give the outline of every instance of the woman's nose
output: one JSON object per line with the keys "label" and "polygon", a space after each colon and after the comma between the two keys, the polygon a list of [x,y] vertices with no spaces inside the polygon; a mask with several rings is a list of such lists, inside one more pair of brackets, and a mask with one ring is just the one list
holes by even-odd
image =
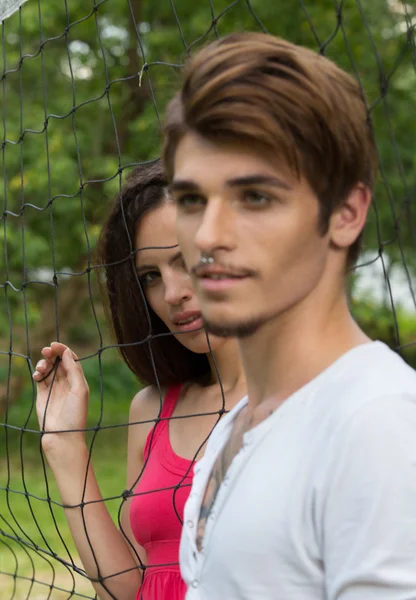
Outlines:
{"label": "woman's nose", "polygon": [[165,288],[164,286],[165,293],[164,297],[166,302],[171,305],[177,305],[191,298],[193,294],[191,283],[189,275],[178,274],[170,277],[165,283]]}

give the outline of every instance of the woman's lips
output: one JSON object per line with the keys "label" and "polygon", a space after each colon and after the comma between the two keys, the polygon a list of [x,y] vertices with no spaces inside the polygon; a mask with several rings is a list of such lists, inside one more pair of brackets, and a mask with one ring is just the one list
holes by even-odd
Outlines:
{"label": "woman's lips", "polygon": [[187,317],[175,319],[174,326],[174,331],[185,332],[197,330],[203,327],[203,322],[202,317],[200,313]]}

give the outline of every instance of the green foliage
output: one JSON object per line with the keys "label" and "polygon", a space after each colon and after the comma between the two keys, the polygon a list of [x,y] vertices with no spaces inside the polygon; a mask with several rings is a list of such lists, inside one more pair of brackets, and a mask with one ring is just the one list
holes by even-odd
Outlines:
{"label": "green foliage", "polygon": [[[378,248],[382,242],[390,241],[387,250],[396,260],[400,260],[399,241],[407,248],[414,246],[406,213],[407,192],[416,186],[416,161],[413,142],[416,126],[409,116],[416,100],[416,77],[410,44],[406,37],[406,15],[392,2],[377,0],[362,5],[344,3],[340,25],[332,0],[288,3],[259,0],[231,2],[224,0],[197,3],[181,0],[175,2],[176,18],[169,2],[131,3],[136,18],[138,37],[131,19],[128,3],[110,2],[101,3],[94,16],[91,4],[76,0],[70,3],[68,18],[62,3],[43,0],[40,4],[30,2],[23,7],[21,28],[18,13],[4,23],[3,62],[6,74],[1,92],[5,118],[4,179],[5,208],[19,215],[6,218],[6,240],[1,241],[1,254],[7,251],[9,278],[19,289],[25,279],[23,264],[30,273],[40,267],[80,270],[95,240],[94,229],[103,219],[108,209],[107,201],[120,185],[118,167],[157,156],[160,149],[160,119],[180,76],[179,69],[169,65],[181,65],[188,54],[216,37],[237,30],[261,30],[261,23],[272,33],[316,49],[320,46],[328,56],[359,77],[368,96],[380,154],[381,175],[376,196],[380,234],[376,230],[375,214],[367,233],[367,247]],[[406,259],[414,264],[414,259],[407,252]],[[413,17],[409,5],[408,20]],[[22,215],[22,202],[27,205]]]}
{"label": "green foliage", "polygon": [[352,302],[352,312],[357,321],[370,338],[382,341],[397,351],[412,367],[416,369],[416,345],[415,341],[416,325],[416,314],[411,314],[400,307],[397,307],[394,312],[387,306],[378,304],[374,302],[361,300]]}

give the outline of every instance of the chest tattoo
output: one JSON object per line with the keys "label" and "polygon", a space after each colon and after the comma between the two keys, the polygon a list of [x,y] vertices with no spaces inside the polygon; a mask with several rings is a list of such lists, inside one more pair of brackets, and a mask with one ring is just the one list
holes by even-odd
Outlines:
{"label": "chest tattoo", "polygon": [[241,419],[236,419],[235,425],[229,439],[217,459],[215,463],[208,481],[200,511],[198,522],[196,543],[199,552],[201,551],[203,538],[207,520],[210,515],[221,484],[232,461],[241,448],[243,439],[243,434],[251,426],[251,421],[245,413],[240,415]]}

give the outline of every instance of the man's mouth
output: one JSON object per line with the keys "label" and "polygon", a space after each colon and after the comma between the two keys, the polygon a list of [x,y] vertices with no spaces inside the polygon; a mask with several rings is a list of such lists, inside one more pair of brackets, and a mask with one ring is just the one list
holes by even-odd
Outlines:
{"label": "man's mouth", "polygon": [[210,273],[203,275],[199,278],[215,280],[234,279],[241,279],[246,276],[240,275],[235,275],[227,273]]}
{"label": "man's mouth", "polygon": [[208,293],[224,293],[236,287],[243,281],[251,276],[247,274],[236,274],[223,271],[224,272],[207,272],[203,273],[198,276],[198,283],[201,289]]}
{"label": "man's mouth", "polygon": [[214,264],[207,265],[200,263],[191,269],[192,274],[199,278],[207,278],[215,280],[224,279],[241,279],[245,277],[254,275],[252,271],[245,269],[238,269],[228,265]]}
{"label": "man's mouth", "polygon": [[197,278],[199,287],[206,292],[219,293],[223,293],[239,285],[242,281],[256,276],[255,272],[248,269],[239,268],[229,265],[218,263],[209,264],[199,263],[191,269],[192,275]]}

